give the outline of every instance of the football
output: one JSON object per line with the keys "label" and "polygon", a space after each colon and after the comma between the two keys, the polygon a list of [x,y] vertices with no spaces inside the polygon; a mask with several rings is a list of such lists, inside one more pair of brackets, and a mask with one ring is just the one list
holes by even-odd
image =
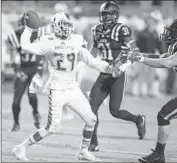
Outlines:
{"label": "football", "polygon": [[35,11],[28,10],[25,15],[25,22],[26,26],[27,26],[32,29],[38,29],[40,26],[40,19],[37,13],[33,12]]}

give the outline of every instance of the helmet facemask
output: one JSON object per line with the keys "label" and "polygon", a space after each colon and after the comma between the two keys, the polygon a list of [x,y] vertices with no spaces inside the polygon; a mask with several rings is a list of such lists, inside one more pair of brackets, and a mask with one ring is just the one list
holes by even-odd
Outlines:
{"label": "helmet facemask", "polygon": [[74,26],[72,21],[67,19],[61,19],[57,21],[55,17],[54,19],[51,23],[52,28],[54,33],[56,36],[61,38],[62,39],[67,39],[72,33],[73,35],[74,30]]}
{"label": "helmet facemask", "polygon": [[113,25],[113,24],[117,22],[118,18],[118,13],[116,11],[112,11],[108,10],[107,12],[106,10],[104,11],[99,12],[99,18],[100,22],[104,24],[106,28],[107,26],[108,28]]}
{"label": "helmet facemask", "polygon": [[177,41],[177,37],[176,30],[173,31],[173,29],[171,29],[168,27],[164,27],[164,31],[161,35],[160,33],[160,40],[166,43],[172,44],[173,43],[176,41]]}

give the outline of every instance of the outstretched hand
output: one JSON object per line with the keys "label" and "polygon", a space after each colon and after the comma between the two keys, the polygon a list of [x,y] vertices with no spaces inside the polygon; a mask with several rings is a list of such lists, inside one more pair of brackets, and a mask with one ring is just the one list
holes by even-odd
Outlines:
{"label": "outstretched hand", "polygon": [[143,54],[138,51],[130,51],[128,54],[128,58],[131,62],[135,62],[140,61],[140,60],[143,56]]}

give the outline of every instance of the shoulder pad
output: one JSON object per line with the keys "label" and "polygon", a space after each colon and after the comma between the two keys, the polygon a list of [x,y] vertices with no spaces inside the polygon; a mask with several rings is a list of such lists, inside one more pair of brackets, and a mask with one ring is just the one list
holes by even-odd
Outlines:
{"label": "shoulder pad", "polygon": [[73,36],[72,36],[74,39],[83,41],[84,40],[82,35],[78,34],[73,34]]}
{"label": "shoulder pad", "polygon": [[43,40],[41,41],[46,40],[54,40],[54,36],[52,35],[44,35],[40,37],[39,36],[39,40]]}
{"label": "shoulder pad", "polygon": [[78,34],[73,34],[71,39],[79,45],[79,46],[83,46],[84,44],[84,39],[82,35]]}

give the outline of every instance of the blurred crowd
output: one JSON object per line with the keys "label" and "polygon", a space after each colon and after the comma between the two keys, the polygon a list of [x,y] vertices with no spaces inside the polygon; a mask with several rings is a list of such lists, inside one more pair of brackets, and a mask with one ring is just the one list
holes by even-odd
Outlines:
{"label": "blurred crowd", "polygon": [[[172,70],[160,69],[155,69],[141,64],[135,63],[129,68],[127,72],[128,76],[128,80],[127,84],[126,93],[131,95],[145,97],[159,97],[165,94],[171,94],[175,93],[174,91],[177,86],[176,82],[177,76]],[[160,42],[159,35],[163,32],[164,26],[172,20],[169,18],[164,18],[163,14],[158,10],[156,10],[150,13],[144,13],[140,16],[128,14],[120,15],[119,21],[127,25],[131,28],[133,32],[133,36],[136,41],[139,48],[141,52],[158,55],[168,50],[168,46]],[[13,53],[13,49],[9,45],[7,39],[9,33],[18,27],[18,21],[22,15],[17,13],[16,14],[10,13],[2,13],[2,68],[3,80],[14,75],[14,73],[11,67],[11,53]],[[53,12],[62,12],[70,13],[73,17],[75,25],[75,32],[83,35],[88,44],[87,45],[88,50],[91,47],[92,43],[91,27],[98,22],[98,16],[92,17],[83,16],[84,14],[84,9],[76,4],[73,8],[69,8],[66,3],[56,3],[53,8]],[[47,14],[41,13],[41,19],[42,25],[47,25],[49,17],[54,13]],[[16,63],[19,64],[19,59],[18,54],[16,58]]]}

